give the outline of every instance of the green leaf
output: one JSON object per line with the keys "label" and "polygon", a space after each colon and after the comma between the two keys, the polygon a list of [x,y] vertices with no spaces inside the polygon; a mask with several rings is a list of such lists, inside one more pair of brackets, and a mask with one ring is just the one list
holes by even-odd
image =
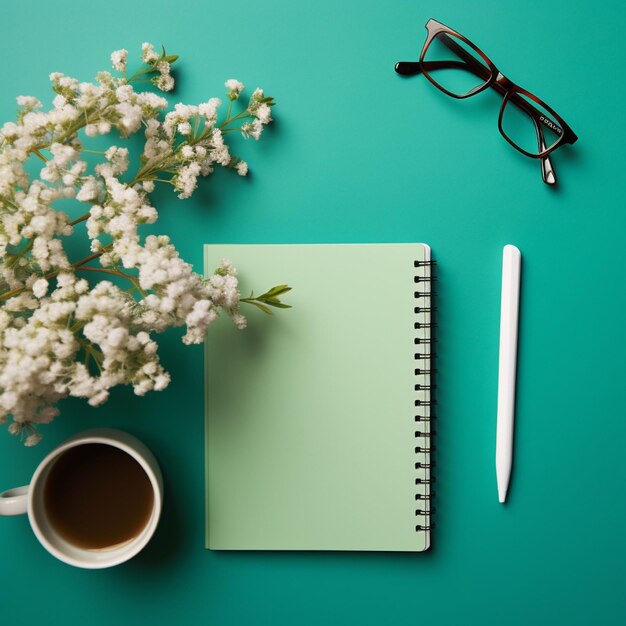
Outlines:
{"label": "green leaf", "polygon": [[269,290],[263,295],[267,297],[273,297],[281,295],[291,290],[291,288],[287,285],[277,285]]}
{"label": "green leaf", "polygon": [[273,315],[273,312],[266,306],[255,301],[256,302],[250,302],[250,304],[252,304],[268,315]]}

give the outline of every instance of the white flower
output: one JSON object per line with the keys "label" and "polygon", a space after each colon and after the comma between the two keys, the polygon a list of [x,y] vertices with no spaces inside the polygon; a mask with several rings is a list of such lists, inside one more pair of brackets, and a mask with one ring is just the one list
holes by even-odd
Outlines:
{"label": "white flower", "polygon": [[199,114],[205,117],[207,121],[214,122],[216,118],[217,114],[217,110],[221,104],[221,100],[218,98],[212,98],[206,102],[199,105],[198,110]]}
{"label": "white flower", "polygon": [[144,115],[151,118],[156,110],[166,109],[168,105],[167,100],[152,92],[145,92],[136,94],[137,103],[141,105],[144,111]]}
{"label": "white flower", "polygon": [[228,90],[227,94],[230,100],[236,100],[244,89],[244,85],[236,79],[230,79],[225,82],[225,85]]}
{"label": "white flower", "polygon": [[125,72],[126,68],[128,55],[128,51],[124,49],[119,50],[115,51],[111,54],[111,59],[113,67],[117,70],[121,72]]}
{"label": "white flower", "polygon": [[39,278],[33,285],[32,289],[35,296],[40,299],[47,293],[48,285],[48,281],[44,278]]}
{"label": "white flower", "polygon": [[36,97],[30,96],[18,96],[16,99],[18,106],[31,109],[38,109],[42,107],[41,103]]}
{"label": "white flower", "polygon": [[200,165],[196,161],[186,166],[180,168],[175,180],[175,188],[180,192],[178,197],[182,199],[189,198],[197,186],[197,178],[200,173]]}
{"label": "white flower", "polygon": [[76,199],[83,202],[90,202],[98,200],[99,196],[102,191],[102,185],[94,176],[89,176],[85,178],[79,191],[76,195]]}
{"label": "white flower", "polygon": [[159,56],[155,51],[153,45],[147,42],[142,43],[142,58],[143,62],[147,64],[151,64],[158,60]]}
{"label": "white flower", "polygon": [[53,155],[55,165],[62,167],[66,165],[70,161],[78,158],[79,152],[74,148],[72,146],[58,143],[54,143],[50,146],[50,150]]}
{"label": "white flower", "polygon": [[116,146],[111,146],[105,153],[105,158],[110,162],[112,167],[111,169],[112,175],[118,175],[123,173],[128,169],[129,161],[129,152],[127,148],[120,148]]}
{"label": "white flower", "polygon": [[237,173],[241,176],[246,176],[248,172],[248,164],[244,161],[242,160],[237,163],[236,167]]}
{"label": "white flower", "polygon": [[263,130],[263,123],[259,120],[255,118],[254,122],[250,122],[242,124],[241,130],[242,134],[245,138],[251,137],[255,139],[255,140],[259,140]]}
{"label": "white flower", "polygon": [[157,87],[162,91],[167,92],[171,91],[174,87],[175,83],[174,78],[169,74],[167,75],[161,75],[158,79],[156,83]]}
{"label": "white flower", "polygon": [[115,108],[119,117],[119,124],[123,135],[126,136],[135,132],[141,127],[142,115],[142,110],[141,106],[125,101],[121,101]]}
{"label": "white flower", "polygon": [[24,442],[24,446],[31,447],[37,444],[42,439],[42,435],[38,433],[33,433],[26,438]]}
{"label": "white flower", "polygon": [[268,124],[271,120],[271,110],[268,104],[262,102],[256,109],[254,114],[262,124]]}
{"label": "white flower", "polygon": [[156,63],[156,68],[159,73],[159,77],[155,81],[156,86],[161,90],[167,92],[172,90],[175,83],[173,78],[171,75],[171,67],[169,62],[163,60]]}

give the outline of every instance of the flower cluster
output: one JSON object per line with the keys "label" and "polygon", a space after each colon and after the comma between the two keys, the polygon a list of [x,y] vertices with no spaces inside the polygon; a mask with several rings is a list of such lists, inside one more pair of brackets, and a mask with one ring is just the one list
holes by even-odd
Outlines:
{"label": "flower cluster", "polygon": [[[143,66],[128,78],[127,73],[128,51],[119,49],[111,55],[112,66],[121,76],[100,72],[95,83],[82,82],[57,72],[49,75],[55,95],[52,109],[45,112],[38,98],[19,96],[17,121],[5,123],[0,130],[0,424],[12,418],[8,431],[23,435],[27,446],[39,441],[36,424],[50,422],[58,413],[55,403],[67,396],[84,398],[94,407],[106,401],[112,386],[129,383],[138,395],[165,388],[171,377],[162,368],[153,334],[175,326],[185,326],[184,343],[202,343],[208,326],[224,311],[240,329],[247,323],[240,311],[240,302],[283,307],[277,296],[289,289],[282,285],[256,298],[240,298],[236,269],[224,260],[207,280],[195,273],[166,236],[141,236],[139,226],[156,222],[158,213],[148,197],[157,184],[169,184],[181,199],[191,197],[201,177],[207,176],[219,165],[246,176],[248,163],[232,155],[226,140],[231,131],[258,139],[271,118],[272,100],[258,88],[238,115],[232,109],[245,87],[234,79],[226,81],[228,110],[220,123],[218,97],[197,105],[178,104],[163,116],[169,102],[151,91],[138,91],[135,86],[144,81],[167,93],[175,86],[171,68],[178,58],[145,42],[142,47]],[[129,148],[111,144],[94,167],[88,164],[84,140],[116,130],[123,139],[143,129],[146,138],[137,171],[129,173]],[[85,221],[92,254],[75,262],[70,259],[64,241]],[[72,199],[82,209],[75,219],[54,205],[57,201]],[[42,162],[38,176],[32,176],[32,158]],[[107,279],[89,282],[88,277]]]}

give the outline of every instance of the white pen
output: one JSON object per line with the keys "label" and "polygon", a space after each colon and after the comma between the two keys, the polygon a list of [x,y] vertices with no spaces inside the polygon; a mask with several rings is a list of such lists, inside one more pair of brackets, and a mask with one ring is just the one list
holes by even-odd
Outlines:
{"label": "white pen", "polygon": [[499,502],[504,503],[506,499],[512,466],[515,398],[518,330],[521,254],[518,248],[512,245],[505,245],[503,252],[502,288],[501,303],[500,340],[497,419],[496,452],[496,470]]}

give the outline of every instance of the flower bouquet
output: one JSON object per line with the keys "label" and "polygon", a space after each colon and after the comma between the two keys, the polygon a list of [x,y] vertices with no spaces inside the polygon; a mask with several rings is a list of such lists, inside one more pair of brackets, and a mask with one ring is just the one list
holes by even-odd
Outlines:
{"label": "flower bouquet", "polygon": [[[170,185],[180,199],[190,198],[200,178],[210,175],[218,165],[245,176],[249,165],[231,153],[226,139],[231,132],[258,140],[271,119],[274,100],[258,88],[241,107],[242,83],[228,79],[226,113],[220,116],[222,102],[214,97],[198,105],[178,104],[168,113],[168,101],[142,85],[166,92],[175,87],[171,69],[177,58],[144,42],[141,67],[129,76],[126,50],[119,50],[110,55],[116,74],[99,72],[95,83],[83,82],[56,72],[49,75],[55,95],[52,108],[45,112],[37,97],[19,96],[17,121],[5,123],[0,130],[0,423],[8,423],[11,434],[21,435],[26,445],[34,445],[41,439],[35,425],[49,422],[58,414],[57,401],[68,396],[85,398],[93,407],[104,403],[115,385],[131,385],[137,395],[167,387],[171,377],[160,364],[154,335],[170,327],[185,327],[184,344],[201,343],[210,324],[224,311],[240,329],[246,325],[239,306],[244,301],[270,313],[269,307],[287,307],[279,299],[290,288],[281,284],[259,296],[240,297],[235,267],[225,260],[207,280],[192,270],[165,235],[141,237],[140,225],[154,223],[159,215],[149,198],[156,184]],[[88,237],[91,254],[72,260],[66,243],[78,234]],[[137,160],[123,144],[125,139],[141,131],[146,141]],[[103,150],[87,149],[89,139],[110,134],[114,143]]]}

